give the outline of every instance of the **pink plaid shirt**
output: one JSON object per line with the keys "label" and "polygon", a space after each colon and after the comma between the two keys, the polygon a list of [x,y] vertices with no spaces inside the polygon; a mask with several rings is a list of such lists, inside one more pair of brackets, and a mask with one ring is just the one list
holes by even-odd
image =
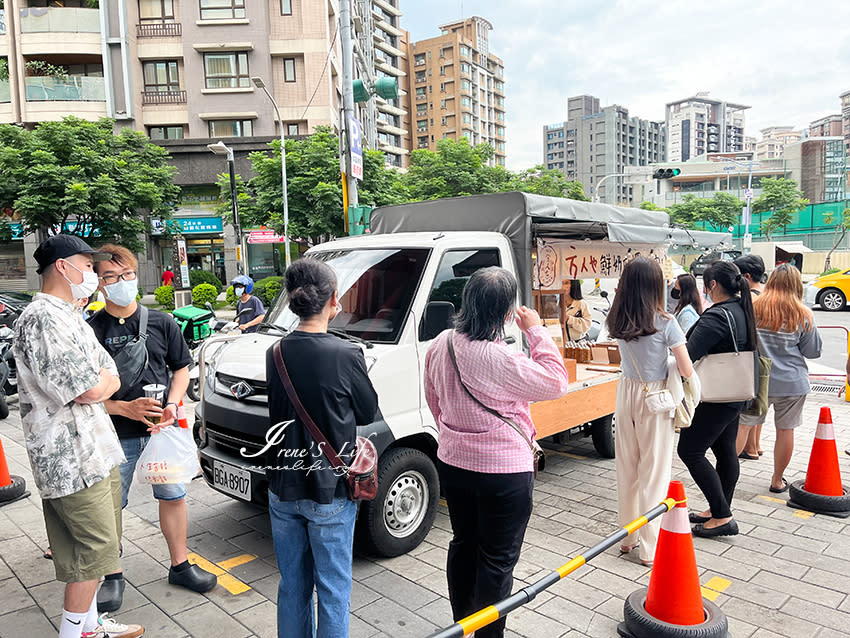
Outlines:
{"label": "pink plaid shirt", "polygon": [[445,331],[435,339],[426,356],[425,377],[426,400],[436,420],[439,434],[438,459],[449,465],[475,472],[501,474],[533,471],[533,456],[528,443],[511,427],[476,404],[463,390],[448,353],[446,339],[453,334],[456,358],[465,384],[472,394],[485,405],[517,423],[531,439],[537,434],[530,415],[529,402],[556,399],[567,392],[568,376],[559,351],[545,327],[535,326],[526,333],[530,348],[530,358],[502,342],[472,341],[462,334]]}

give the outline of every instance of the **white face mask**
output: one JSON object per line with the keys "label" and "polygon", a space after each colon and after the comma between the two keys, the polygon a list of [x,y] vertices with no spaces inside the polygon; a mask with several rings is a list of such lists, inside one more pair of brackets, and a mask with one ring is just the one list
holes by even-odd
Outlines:
{"label": "white face mask", "polygon": [[236,287],[235,289],[234,287],[234,292],[237,297],[241,297],[244,293],[246,288],[242,287]]}
{"label": "white face mask", "polygon": [[64,262],[82,274],[83,280],[81,283],[77,284],[70,281],[63,272],[63,276],[70,286],[71,294],[74,299],[81,299],[90,297],[98,288],[98,276],[92,271],[83,271],[67,260],[63,259]]}
{"label": "white face mask", "polygon": [[130,281],[122,280],[112,284],[105,286],[104,290],[109,301],[119,306],[124,307],[131,305],[132,302],[135,301],[138,293],[138,283],[135,279]]}

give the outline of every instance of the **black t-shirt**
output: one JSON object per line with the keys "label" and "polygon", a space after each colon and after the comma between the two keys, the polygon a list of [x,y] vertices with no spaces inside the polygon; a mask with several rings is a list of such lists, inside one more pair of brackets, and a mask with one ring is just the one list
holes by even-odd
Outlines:
{"label": "black t-shirt", "polygon": [[[149,357],[149,362],[139,381],[121,400],[128,401],[144,396],[143,386],[154,383],[169,386],[171,373],[192,364],[192,357],[178,326],[171,315],[149,309],[146,345]],[[123,346],[138,335],[140,310],[137,308],[136,312],[125,320],[123,324],[119,323],[119,319],[102,310],[94,314],[88,321],[100,342],[113,358]],[[119,438],[130,438],[148,435],[147,428],[143,423],[118,415],[110,415]]]}
{"label": "black t-shirt", "polygon": [[[265,309],[260,299],[255,296],[250,296],[246,302],[242,302],[240,298],[237,304],[237,312],[239,326],[254,320],[257,317],[265,314]],[[247,333],[256,332],[258,326],[254,325],[244,330]],[[238,315],[244,308],[251,308],[253,312],[248,312],[243,315]]]}
{"label": "black t-shirt", "polygon": [[[282,355],[294,387],[306,411],[344,461],[348,462],[355,448],[356,426],[370,424],[374,419],[378,409],[377,395],[368,377],[363,352],[357,345],[330,334],[295,331],[281,341]],[[276,424],[295,419],[285,430],[282,444],[272,447],[266,460],[268,469],[269,489],[285,502],[308,498],[327,505],[336,497],[347,495],[344,481],[335,475],[329,462],[306,428],[297,417],[281,381],[274,362],[273,348],[268,349],[266,359],[270,423]]]}

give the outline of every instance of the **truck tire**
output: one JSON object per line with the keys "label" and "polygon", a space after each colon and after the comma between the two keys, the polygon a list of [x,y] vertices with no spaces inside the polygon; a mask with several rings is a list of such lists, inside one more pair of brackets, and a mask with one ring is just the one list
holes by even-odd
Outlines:
{"label": "truck tire", "polygon": [[439,481],[435,465],[427,455],[417,449],[400,447],[388,450],[380,457],[378,465],[378,491],[375,500],[361,503],[358,517],[357,534],[358,546],[367,553],[385,557],[394,557],[409,552],[420,544],[431,529],[436,513],[439,496]]}
{"label": "truck tire", "polygon": [[15,475],[10,475],[11,481],[9,485],[0,488],[0,504],[19,499],[24,493],[26,489],[26,485],[25,481],[22,477]]}
{"label": "truck tire", "polygon": [[200,383],[199,379],[190,379],[190,381],[186,391],[187,396],[193,401],[196,402],[200,401]]}
{"label": "truck tire", "polygon": [[590,431],[594,447],[599,455],[605,458],[615,458],[615,430],[614,413],[600,418],[591,422]]}
{"label": "truck tire", "polygon": [[627,597],[624,604],[624,624],[629,634],[625,634],[618,629],[620,635],[630,635],[636,638],[728,638],[728,620],[719,607],[710,601],[703,599],[705,615],[705,621],[697,625],[674,625],[659,620],[649,615],[644,608],[648,589],[644,588],[634,592]]}

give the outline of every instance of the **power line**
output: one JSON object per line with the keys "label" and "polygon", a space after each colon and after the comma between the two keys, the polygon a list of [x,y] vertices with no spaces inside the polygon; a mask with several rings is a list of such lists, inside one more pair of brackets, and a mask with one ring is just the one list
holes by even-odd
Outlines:
{"label": "power line", "polygon": [[326,58],[320,77],[308,103],[300,119],[304,119],[305,116],[322,83],[323,78],[328,65],[331,54],[333,50],[337,35],[339,32],[339,23],[337,22],[336,28]]}

